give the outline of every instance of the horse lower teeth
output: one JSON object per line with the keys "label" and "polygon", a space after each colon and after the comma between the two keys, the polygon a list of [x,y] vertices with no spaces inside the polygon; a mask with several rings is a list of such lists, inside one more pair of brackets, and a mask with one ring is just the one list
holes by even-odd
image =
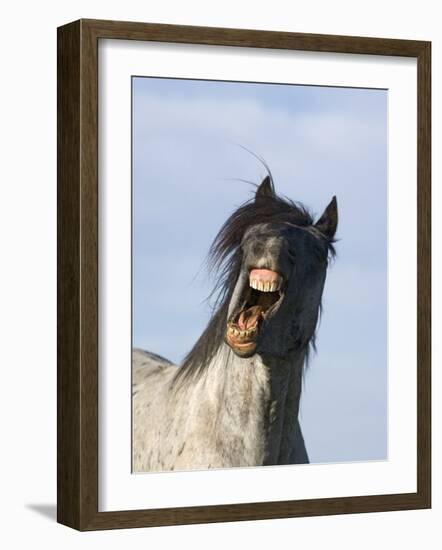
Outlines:
{"label": "horse lower teeth", "polygon": [[243,339],[251,337],[256,331],[256,327],[251,328],[247,330],[243,330],[237,329],[232,326],[228,326],[228,333],[232,335],[241,339]]}

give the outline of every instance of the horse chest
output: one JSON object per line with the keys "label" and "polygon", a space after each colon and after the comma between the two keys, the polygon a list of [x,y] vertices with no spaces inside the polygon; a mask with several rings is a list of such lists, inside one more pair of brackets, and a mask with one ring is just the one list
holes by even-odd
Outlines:
{"label": "horse chest", "polygon": [[185,444],[177,463],[183,465],[198,456],[198,467],[215,468],[260,465],[264,463],[269,419],[274,414],[274,409],[271,405],[267,373],[262,365],[250,365],[246,371],[243,364],[237,371],[234,365],[229,365],[229,372],[212,372],[212,376],[207,379],[198,392],[194,393],[187,407],[188,413],[185,432]]}

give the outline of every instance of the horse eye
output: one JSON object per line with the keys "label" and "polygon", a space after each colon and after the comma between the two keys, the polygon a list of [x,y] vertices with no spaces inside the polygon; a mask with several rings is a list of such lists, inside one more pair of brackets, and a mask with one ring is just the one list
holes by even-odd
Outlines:
{"label": "horse eye", "polygon": [[295,251],[289,248],[288,250],[288,254],[289,260],[293,263],[295,263],[296,258],[296,254]]}

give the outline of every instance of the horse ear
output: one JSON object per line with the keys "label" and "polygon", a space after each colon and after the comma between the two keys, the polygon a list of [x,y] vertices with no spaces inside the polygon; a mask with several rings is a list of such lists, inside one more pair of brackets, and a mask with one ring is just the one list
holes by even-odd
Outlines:
{"label": "horse ear", "polygon": [[275,197],[275,191],[274,187],[273,182],[269,175],[264,178],[264,179],[258,187],[255,194],[255,201],[259,200],[261,198]]}
{"label": "horse ear", "polygon": [[325,210],[320,218],[314,226],[325,236],[331,240],[334,236],[337,228],[338,220],[337,199],[334,195],[331,201]]}

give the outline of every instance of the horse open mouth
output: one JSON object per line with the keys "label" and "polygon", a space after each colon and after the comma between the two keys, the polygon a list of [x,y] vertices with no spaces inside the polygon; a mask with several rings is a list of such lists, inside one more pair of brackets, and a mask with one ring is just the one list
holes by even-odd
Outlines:
{"label": "horse open mouth", "polygon": [[282,291],[283,279],[277,272],[267,269],[251,269],[249,276],[249,285],[245,288],[242,302],[241,309],[233,314],[228,321],[225,337],[226,342],[233,350],[238,355],[242,357],[249,357],[254,354],[257,346],[260,329],[264,320],[268,317],[271,312],[275,310],[282,297]]}

